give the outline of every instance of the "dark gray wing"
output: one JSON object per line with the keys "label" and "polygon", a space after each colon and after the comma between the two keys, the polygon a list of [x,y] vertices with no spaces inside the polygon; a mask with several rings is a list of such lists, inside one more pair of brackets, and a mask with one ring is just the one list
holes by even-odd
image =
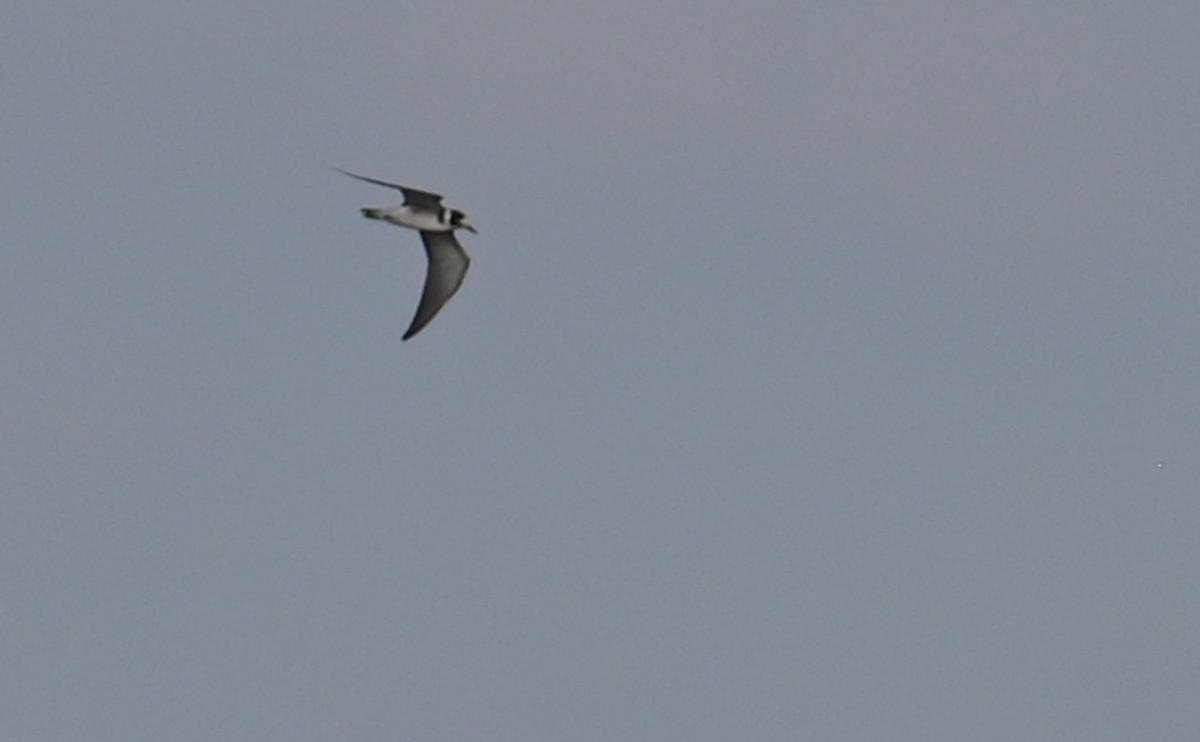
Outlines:
{"label": "dark gray wing", "polygon": [[428,324],[460,287],[467,271],[470,259],[451,231],[439,232],[419,231],[427,253],[429,265],[422,296],[414,318],[402,339],[407,340],[415,335]]}
{"label": "dark gray wing", "polygon": [[404,203],[410,205],[421,207],[440,208],[443,196],[397,184],[355,174],[335,167],[340,172],[353,178],[369,183],[399,190],[403,193],[405,198]]}

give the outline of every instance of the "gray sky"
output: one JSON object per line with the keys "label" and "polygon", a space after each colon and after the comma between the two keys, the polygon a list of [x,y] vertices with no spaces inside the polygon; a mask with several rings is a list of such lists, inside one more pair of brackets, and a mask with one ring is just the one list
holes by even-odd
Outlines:
{"label": "gray sky", "polygon": [[[0,375],[0,729],[5,740],[1195,740],[1200,724],[1200,250],[1200,12],[1194,3],[652,3],[156,3],[14,3],[0,26]],[[419,337],[401,345],[424,276],[418,236],[360,218],[359,206],[394,204],[396,194],[339,176],[331,165],[444,193],[480,227],[462,240],[475,259],[462,291]]]}

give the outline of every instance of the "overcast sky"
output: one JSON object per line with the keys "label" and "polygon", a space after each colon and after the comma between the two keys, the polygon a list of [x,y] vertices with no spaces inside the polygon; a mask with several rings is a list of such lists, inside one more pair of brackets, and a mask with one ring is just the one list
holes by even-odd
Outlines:
{"label": "overcast sky", "polygon": [[[4,740],[518,740],[1189,740],[1200,734],[1200,15],[1195,2],[279,2],[16,2],[8,3],[0,31],[0,729]],[[446,194],[480,229],[461,238],[474,260],[461,292],[416,339],[400,343],[419,297],[426,264],[417,234],[360,218],[359,207],[395,204],[398,194],[341,176],[333,166]]]}

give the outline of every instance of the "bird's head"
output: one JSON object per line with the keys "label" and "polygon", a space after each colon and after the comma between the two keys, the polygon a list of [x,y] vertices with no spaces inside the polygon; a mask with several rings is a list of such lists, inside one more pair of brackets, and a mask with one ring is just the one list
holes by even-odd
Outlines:
{"label": "bird's head", "polygon": [[473,233],[477,234],[477,230],[465,213],[454,209],[451,213],[451,224],[456,228],[460,228],[465,229]]}

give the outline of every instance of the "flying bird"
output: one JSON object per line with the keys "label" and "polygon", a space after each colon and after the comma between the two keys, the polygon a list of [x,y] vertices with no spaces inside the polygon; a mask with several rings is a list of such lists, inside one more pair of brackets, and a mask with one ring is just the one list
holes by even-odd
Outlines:
{"label": "flying bird", "polygon": [[365,182],[396,189],[402,192],[404,200],[401,205],[388,208],[365,207],[361,209],[363,217],[418,230],[426,251],[429,264],[422,295],[415,316],[401,340],[407,340],[422,330],[436,315],[461,286],[471,260],[455,237],[453,232],[459,228],[478,233],[464,212],[442,206],[443,196],[397,184],[362,176],[335,167],[343,174]]}

